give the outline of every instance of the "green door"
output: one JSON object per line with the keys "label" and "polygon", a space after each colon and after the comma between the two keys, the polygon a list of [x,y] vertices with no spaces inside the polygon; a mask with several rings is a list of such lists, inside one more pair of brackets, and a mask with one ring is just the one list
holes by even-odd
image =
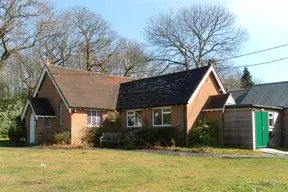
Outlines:
{"label": "green door", "polygon": [[256,112],[255,113],[255,119],[256,137],[256,146],[257,148],[266,147],[268,146],[268,112],[258,111]]}

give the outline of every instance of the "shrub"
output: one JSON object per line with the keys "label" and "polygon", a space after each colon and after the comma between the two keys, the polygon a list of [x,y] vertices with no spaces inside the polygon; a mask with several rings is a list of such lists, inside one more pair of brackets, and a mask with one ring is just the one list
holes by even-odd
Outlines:
{"label": "shrub", "polygon": [[103,133],[103,128],[101,127],[91,127],[87,128],[85,133],[82,139],[82,143],[92,144],[95,147],[99,147],[100,145],[100,138],[102,137]]}
{"label": "shrub", "polygon": [[122,134],[122,136],[120,142],[120,146],[126,148],[132,149],[133,148],[148,148],[157,144],[157,145],[162,146],[175,146],[176,142],[174,141],[178,141],[179,135],[178,129],[173,127],[168,127],[158,128],[152,127],[154,128],[147,128],[125,131]]}
{"label": "shrub", "polygon": [[41,145],[49,145],[54,143],[55,141],[54,137],[54,133],[53,133],[49,130],[47,129],[45,129],[39,133],[39,141]]}
{"label": "shrub", "polygon": [[24,144],[26,140],[26,132],[25,125],[24,121],[22,121],[20,116],[15,117],[17,118],[12,119],[12,121],[8,131],[8,136],[12,145],[24,145]]}
{"label": "shrub", "polygon": [[61,133],[57,133],[54,135],[54,139],[56,144],[70,144],[71,142],[71,135],[69,131],[65,131]]}
{"label": "shrub", "polygon": [[204,120],[200,120],[198,124],[195,128],[193,128],[189,135],[189,144],[194,145],[209,145],[216,144],[217,131],[219,128],[219,122],[217,121],[206,119],[202,119]]}

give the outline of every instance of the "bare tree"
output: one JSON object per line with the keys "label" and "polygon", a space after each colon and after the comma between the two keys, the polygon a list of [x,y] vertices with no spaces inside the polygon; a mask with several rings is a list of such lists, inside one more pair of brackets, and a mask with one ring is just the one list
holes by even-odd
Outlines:
{"label": "bare tree", "polygon": [[188,70],[192,67],[200,67],[206,65],[209,59],[216,60],[216,61],[232,55],[238,51],[243,43],[248,39],[248,33],[240,27],[235,27],[235,15],[225,8],[225,7],[213,5],[202,5],[198,4],[191,7],[165,13],[161,13],[156,17],[152,18],[145,28],[146,39],[155,52],[155,59],[163,62],[168,67],[172,65],[180,66]]}
{"label": "bare tree", "polygon": [[110,65],[114,68],[113,72],[120,74],[126,77],[135,76],[139,76],[138,72],[141,73],[145,72],[145,71],[147,67],[148,57],[143,46],[136,41],[132,41],[127,39],[122,38],[119,42],[120,46],[118,50],[118,54],[110,60]]}
{"label": "bare tree", "polygon": [[[46,13],[49,12],[50,8],[49,4],[43,0],[0,0],[0,19],[1,17],[0,26],[0,70],[2,70],[4,63],[12,54],[22,50],[30,48],[34,46],[42,30],[43,24],[39,25],[36,24],[38,20],[41,20],[41,16]],[[39,30],[33,30],[37,28]]]}
{"label": "bare tree", "polygon": [[52,63],[56,65],[66,66],[69,59],[76,51],[79,44],[77,37],[75,33],[75,28],[71,20],[71,11],[55,11],[50,14],[48,21],[44,21],[47,23],[41,35],[41,39],[36,45],[38,48],[39,55],[43,63],[47,59]]}
{"label": "bare tree", "polygon": [[85,69],[89,71],[95,70],[95,67],[102,67],[107,61],[112,56],[113,56],[117,49],[117,45],[113,47],[113,43],[117,36],[115,32],[111,29],[110,24],[103,19],[101,15],[93,13],[86,8],[77,6],[72,10],[74,15],[72,18],[72,22],[74,23],[76,30],[76,34],[80,43],[80,48],[82,55],[85,60]]}

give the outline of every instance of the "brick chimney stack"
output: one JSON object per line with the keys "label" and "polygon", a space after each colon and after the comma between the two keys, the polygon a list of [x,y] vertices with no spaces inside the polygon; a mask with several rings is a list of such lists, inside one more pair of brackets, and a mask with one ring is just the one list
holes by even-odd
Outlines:
{"label": "brick chimney stack", "polygon": [[216,64],[216,61],[212,59],[211,59],[209,60],[208,61],[208,65],[210,66],[214,66],[215,68]]}
{"label": "brick chimney stack", "polygon": [[47,65],[45,66],[50,65],[49,59],[47,57],[44,62],[44,64]]}

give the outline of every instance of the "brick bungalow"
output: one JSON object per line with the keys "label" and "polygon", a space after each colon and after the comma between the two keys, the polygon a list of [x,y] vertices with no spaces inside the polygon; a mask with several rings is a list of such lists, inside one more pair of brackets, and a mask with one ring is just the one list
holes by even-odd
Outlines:
{"label": "brick bungalow", "polygon": [[[165,75],[137,80],[121,77],[107,75],[51,65],[45,65],[42,72],[32,97],[28,99],[22,114],[22,119],[25,119],[27,130],[27,134],[28,142],[38,144],[44,138],[51,137],[56,133],[67,131],[71,131],[71,142],[74,144],[79,144],[87,127],[101,126],[106,119],[109,112],[120,114],[121,129],[129,129],[135,127],[143,127],[148,125],[154,127],[165,127],[170,126],[177,127],[183,134],[183,142],[187,142],[187,133],[197,124],[198,120],[204,117],[205,111],[201,111],[206,107],[213,106],[215,102],[219,104],[219,99],[208,99],[212,96],[222,95],[222,99],[220,103],[220,108],[224,106],[230,100],[235,103],[226,92],[213,66],[209,66]],[[215,118],[219,118],[218,113]]]}

